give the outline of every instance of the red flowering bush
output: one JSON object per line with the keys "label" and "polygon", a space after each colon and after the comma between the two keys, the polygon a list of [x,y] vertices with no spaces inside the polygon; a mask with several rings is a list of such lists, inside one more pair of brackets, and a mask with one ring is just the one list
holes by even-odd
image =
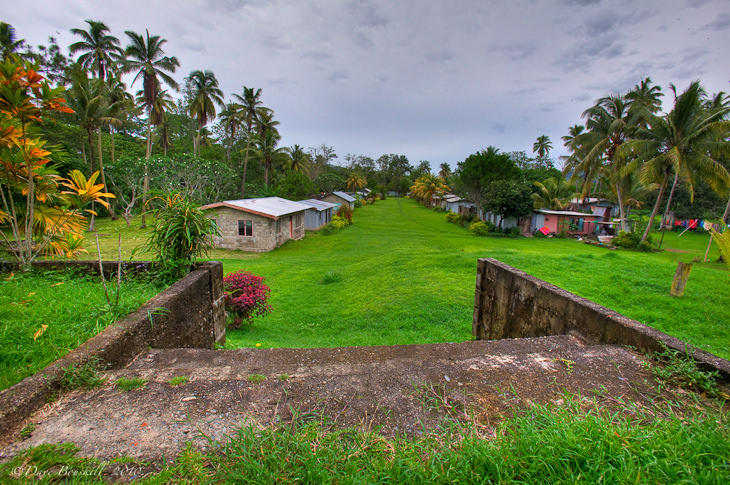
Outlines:
{"label": "red flowering bush", "polygon": [[262,316],[271,312],[271,307],[267,302],[270,295],[270,289],[267,285],[263,284],[265,278],[246,271],[238,271],[229,274],[224,277],[224,293],[226,306],[226,310],[234,316],[233,322],[230,326],[233,328],[240,328],[243,323],[250,324],[254,316]]}
{"label": "red flowering bush", "polygon": [[348,204],[342,203],[335,213],[336,216],[347,220],[348,224],[352,224],[353,210]]}

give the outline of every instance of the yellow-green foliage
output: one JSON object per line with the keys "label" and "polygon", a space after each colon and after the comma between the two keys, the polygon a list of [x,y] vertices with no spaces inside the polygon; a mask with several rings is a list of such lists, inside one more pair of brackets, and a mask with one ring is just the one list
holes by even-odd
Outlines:
{"label": "yellow-green foliage", "polygon": [[726,224],[723,233],[719,233],[713,228],[711,228],[712,235],[718,246],[723,259],[728,267],[730,268],[730,230]]}
{"label": "yellow-green foliage", "polygon": [[338,230],[343,228],[347,226],[349,222],[348,221],[347,219],[337,216],[333,216],[330,222],[333,228],[334,228]]}

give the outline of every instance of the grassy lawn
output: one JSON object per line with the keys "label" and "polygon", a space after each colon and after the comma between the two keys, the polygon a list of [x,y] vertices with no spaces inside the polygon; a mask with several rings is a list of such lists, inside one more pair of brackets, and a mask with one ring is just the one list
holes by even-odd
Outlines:
{"label": "grassy lawn", "polygon": [[[673,298],[668,293],[677,262],[704,256],[709,236],[704,233],[666,233],[662,248],[674,250],[655,253],[616,251],[590,246],[572,239],[491,238],[471,236],[466,229],[446,222],[443,213],[433,212],[408,199],[392,198],[355,210],[354,224],[331,236],[308,232],[305,240],[289,242],[275,251],[260,254],[223,250],[212,251],[209,256],[224,263],[225,273],[243,269],[267,277],[274,312],[255,321],[254,328],[228,332],[228,347],[327,347],[349,345],[388,345],[470,340],[477,258],[490,256],[725,358],[730,358],[730,276],[725,266],[715,262],[720,254],[713,243],[709,263],[695,264],[683,298]],[[123,235],[123,255],[128,259],[131,249],[145,240],[145,231],[139,230],[137,220],[129,231],[121,221],[100,220],[98,225],[104,258],[116,258],[118,233]],[[335,272],[342,278],[338,283],[320,284],[324,274]]]}
{"label": "grassy lawn", "polygon": [[[0,390],[9,387],[43,368],[98,333],[109,324],[137,308],[162,289],[156,286],[132,281],[123,281],[119,305],[115,308],[108,306],[99,278],[71,272],[36,272],[30,273],[0,274]],[[114,292],[116,285],[112,283],[109,290]]]}

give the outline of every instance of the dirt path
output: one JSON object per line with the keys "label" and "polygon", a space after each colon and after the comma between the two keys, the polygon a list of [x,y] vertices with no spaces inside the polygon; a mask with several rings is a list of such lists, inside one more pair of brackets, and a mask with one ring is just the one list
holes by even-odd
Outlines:
{"label": "dirt path", "polygon": [[[18,437],[4,443],[2,454],[11,456],[21,449],[45,443],[75,442],[84,454],[106,459],[124,454],[137,458],[156,460],[174,457],[188,440],[204,448],[210,439],[222,439],[243,424],[267,425],[291,419],[293,408],[301,413],[322,413],[342,426],[378,427],[383,434],[404,433],[418,435],[425,426],[434,425],[446,413],[458,417],[471,410],[479,423],[494,424],[514,410],[535,403],[561,403],[565,392],[593,397],[598,389],[603,399],[640,399],[644,380],[649,378],[640,355],[620,346],[586,346],[568,335],[545,338],[384,347],[356,347],[325,349],[245,349],[224,351],[186,350],[152,350],[138,356],[126,369],[105,373],[109,383],[98,389],[68,393],[44,408],[29,421],[36,425],[30,437],[21,442]],[[120,377],[139,377],[150,380],[144,388],[124,393],[111,384]],[[167,382],[176,375],[189,377],[188,383],[174,387]],[[266,376],[258,383],[254,375]]]}

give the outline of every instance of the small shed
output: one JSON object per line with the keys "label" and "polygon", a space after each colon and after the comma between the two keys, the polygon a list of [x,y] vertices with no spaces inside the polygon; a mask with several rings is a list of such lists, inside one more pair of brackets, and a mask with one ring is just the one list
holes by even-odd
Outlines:
{"label": "small shed", "polygon": [[347,204],[350,208],[354,209],[355,198],[344,192],[340,191],[335,191],[321,198],[321,200],[335,204],[337,208],[335,211],[343,204]]}
{"label": "small shed", "polygon": [[298,201],[300,203],[309,206],[305,213],[305,230],[318,230],[325,225],[331,220],[333,214],[333,210],[336,206],[335,204],[315,199],[309,199]]}
{"label": "small shed", "polygon": [[231,200],[210,204],[200,208],[211,211],[208,216],[216,223],[222,235],[212,237],[214,247],[219,248],[258,252],[269,252],[290,239],[298,240],[304,238],[305,234],[304,222],[305,212],[310,206],[278,197]]}
{"label": "small shed", "polygon": [[571,234],[586,235],[595,232],[595,221],[600,216],[581,212],[540,209],[533,211],[531,226],[531,233],[545,226],[551,233],[559,234],[563,230]]}

